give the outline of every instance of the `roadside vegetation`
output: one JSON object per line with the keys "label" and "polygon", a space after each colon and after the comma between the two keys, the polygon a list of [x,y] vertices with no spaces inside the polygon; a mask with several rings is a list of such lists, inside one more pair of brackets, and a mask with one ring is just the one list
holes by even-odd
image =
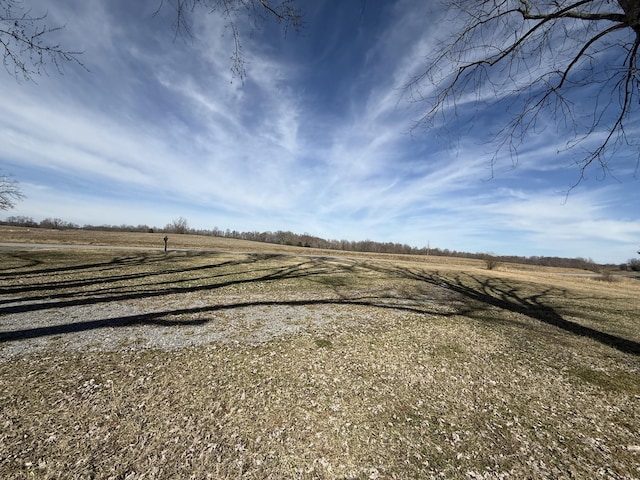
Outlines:
{"label": "roadside vegetation", "polygon": [[[640,282],[632,277],[606,283],[590,277],[561,275],[565,270],[502,265],[489,271],[481,260],[383,255],[328,254],[319,250],[288,251],[234,241],[214,252],[96,249],[0,249],[0,476],[4,478],[299,478],[304,479],[363,478],[640,478]],[[114,244],[139,244],[135,234],[121,234]]]}

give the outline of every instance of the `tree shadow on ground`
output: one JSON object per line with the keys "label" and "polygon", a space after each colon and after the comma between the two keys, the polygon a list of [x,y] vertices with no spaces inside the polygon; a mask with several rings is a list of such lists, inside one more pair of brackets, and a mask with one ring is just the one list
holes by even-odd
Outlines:
{"label": "tree shadow on ground", "polygon": [[[47,251],[34,251],[34,252],[15,254],[9,254],[10,257],[22,260],[26,263],[20,268],[3,269],[0,275],[0,280],[6,280],[14,277],[35,276],[47,274],[74,273],[80,271],[86,271],[90,270],[95,272],[111,270],[128,266],[132,266],[167,260],[167,255],[144,253],[120,256],[104,261],[89,263],[83,263],[76,265],[72,265],[49,267],[44,267],[46,261],[38,257],[43,257],[50,253]],[[35,269],[29,268],[38,265],[43,265],[43,268]]]}
{"label": "tree shadow on ground", "polygon": [[[443,274],[370,263],[331,262],[322,257],[300,257],[282,266],[267,262],[275,256],[267,254],[247,254],[235,260],[196,266],[175,266],[168,269],[131,273],[122,273],[121,268],[99,279],[77,279],[65,284],[57,284],[54,277],[49,283],[46,296],[41,295],[38,288],[19,287],[15,293],[33,293],[31,297],[23,297],[19,303],[0,308],[0,315],[30,312],[41,312],[75,306],[105,304],[130,300],[159,298],[165,296],[211,291],[229,286],[305,279],[314,280],[325,286],[335,285],[323,298],[278,300],[258,300],[173,309],[116,317],[0,332],[0,343],[110,327],[114,328],[143,325],[164,326],[190,326],[207,324],[215,319],[201,317],[206,314],[226,310],[252,307],[271,306],[355,305],[439,316],[460,315],[487,317],[476,313],[491,307],[519,314],[570,333],[590,338],[629,354],[640,355],[640,343],[594,329],[566,319],[550,305],[552,297],[564,297],[568,292],[550,287],[529,294],[505,279],[484,277],[468,274]],[[364,294],[345,289],[337,277],[342,274],[354,275],[356,266],[385,276],[413,281],[430,288],[398,296],[384,291]],[[438,296],[438,292],[447,292],[457,297],[460,308],[453,313],[433,308],[432,295]],[[136,287],[145,287],[138,291],[126,291],[126,285],[108,287],[124,280],[133,280]],[[161,275],[198,273],[198,277],[189,276],[178,281],[163,279]],[[143,265],[149,258],[126,258],[125,263]],[[104,284],[104,287],[83,292],[81,296],[74,290]],[[209,281],[201,285],[189,285],[195,281],[205,279]],[[103,268],[106,264],[91,264],[86,268]],[[179,316],[193,319],[175,319]],[[227,267],[234,267],[229,271],[223,271]],[[73,268],[81,272],[80,266]],[[41,272],[50,273],[45,268]]]}
{"label": "tree shadow on ground", "polygon": [[[279,300],[263,300],[218,304],[188,308],[180,308],[85,321],[73,321],[68,323],[0,332],[0,343],[106,328],[115,328],[145,325],[156,326],[188,326],[201,325],[215,320],[200,318],[205,314],[219,311],[255,307],[281,306],[352,305],[389,309],[421,314],[435,314],[424,302],[376,294],[365,294],[345,295],[339,292],[342,282],[333,282],[342,274],[354,275],[354,263],[334,263],[323,257],[299,257],[296,262],[276,266],[263,262],[274,258],[274,255],[248,254],[239,259],[202,266],[171,269],[168,273],[192,274],[197,271],[199,277],[190,276],[183,280],[187,283],[207,278],[208,284],[192,286],[175,286],[176,282],[159,279],[150,281],[159,275],[167,274],[167,271],[132,274],[118,274],[96,279],[79,280],[60,285],[52,281],[46,295],[37,295],[22,298],[18,304],[8,304],[0,309],[0,315],[27,313],[47,314],[47,310],[71,307],[115,303],[131,300],[160,298],[164,296],[189,294],[216,290],[225,287],[246,284],[261,284],[287,280],[316,279],[319,284],[327,285],[327,278],[335,288],[326,288],[326,298]],[[94,289],[79,296],[76,291],[68,292],[70,284],[74,289],[101,284],[108,285],[124,278],[135,281],[136,286],[150,287],[137,292],[109,291],[109,287]],[[218,271],[226,267],[235,267],[228,271]],[[147,277],[149,282],[139,282]]]}
{"label": "tree shadow on ground", "polygon": [[[443,275],[437,272],[416,271],[408,269],[394,269],[395,275],[416,280],[447,289],[458,294],[467,300],[468,307],[472,309],[484,309],[488,306],[527,316],[532,319],[576,335],[583,336],[612,347],[624,353],[640,355],[640,343],[632,340],[598,330],[564,318],[557,310],[549,305],[551,297],[566,298],[568,294],[565,290],[549,287],[532,294],[525,294],[522,289],[510,283],[508,279],[498,278],[482,277],[470,274]],[[469,316],[473,312],[466,312]]]}
{"label": "tree shadow on ground", "polygon": [[196,318],[189,320],[170,320],[171,317],[203,315],[228,310],[256,307],[285,306],[291,307],[329,305],[337,306],[346,305],[364,306],[403,311],[411,313],[428,314],[434,313],[418,307],[387,303],[382,303],[381,299],[377,301],[353,299],[309,299],[307,300],[259,301],[243,302],[150,312],[147,313],[85,321],[4,332],[0,332],[0,343],[71,333],[76,333],[103,328],[115,328],[147,325],[152,326],[183,326],[181,327],[202,325],[215,321],[215,318]]}
{"label": "tree shadow on ground", "polygon": [[[186,289],[175,286],[181,281],[171,280],[162,280],[158,278],[174,275],[192,274],[196,272],[203,272],[201,277],[188,277],[189,282],[208,280],[229,275],[228,273],[214,274],[211,271],[237,265],[253,263],[255,260],[245,260],[229,261],[198,266],[166,269],[154,272],[146,272],[111,275],[107,277],[58,281],[36,285],[4,288],[1,293],[10,295],[21,294],[23,302],[34,302],[43,301],[44,303],[18,306],[0,307],[0,313],[18,313],[22,311],[27,311],[77,305],[108,302],[117,299],[121,300],[141,298],[145,296],[164,295],[168,293],[180,293],[184,290],[196,291],[192,289]],[[114,284],[135,281],[135,287],[142,291],[117,294],[118,290],[123,291],[123,286],[114,286]],[[78,299],[78,290],[86,289],[98,285],[103,288],[92,289],[89,297],[82,299]],[[4,304],[15,303],[13,299],[0,300],[0,305]],[[26,293],[44,292],[38,295],[25,296]],[[73,299],[66,302],[62,299]],[[58,304],[51,301],[59,300]],[[168,288],[163,290],[163,285]]]}
{"label": "tree shadow on ground", "polygon": [[[158,269],[154,264],[160,260],[142,255],[133,263],[129,257],[126,265],[116,262],[116,269],[106,275],[62,280],[56,279],[52,269],[40,271],[46,273],[49,280],[41,283],[15,286],[4,286],[0,293],[8,295],[20,295],[19,302],[13,297],[0,300],[0,311],[0,315],[30,312],[69,307],[157,297],[174,294],[192,293],[246,282],[248,279],[237,279],[213,283],[224,277],[242,275],[258,275],[251,281],[267,281],[280,279],[288,275],[293,275],[296,269],[291,267],[275,270],[267,265],[260,265],[259,262],[273,258],[273,255],[250,254],[238,259],[193,266],[173,266],[169,263],[164,263],[165,268]],[[88,264],[83,272],[78,265],[72,268],[79,273],[97,275],[93,267],[106,264]],[[121,273],[125,267],[133,265],[156,269],[132,273]],[[256,268],[230,272],[220,272],[223,268],[255,264]],[[207,280],[203,285],[191,286],[194,282]],[[200,277],[190,276],[199,271]],[[208,255],[215,261],[215,255]],[[67,272],[67,267],[59,270]]]}

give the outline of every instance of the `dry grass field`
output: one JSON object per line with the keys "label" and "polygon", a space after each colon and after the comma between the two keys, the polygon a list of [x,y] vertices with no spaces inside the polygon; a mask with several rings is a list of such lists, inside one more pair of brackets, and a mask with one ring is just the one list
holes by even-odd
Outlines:
{"label": "dry grass field", "polygon": [[640,479],[640,281],[629,277],[607,282],[593,278],[562,275],[563,271],[506,265],[490,272],[479,262],[443,258],[349,254],[204,237],[170,235],[170,253],[161,252],[163,235],[31,230],[0,227],[0,243],[76,245],[72,248],[0,246],[0,478],[111,478],[115,479],[232,478],[366,479],[389,478],[552,479],[565,478]]}

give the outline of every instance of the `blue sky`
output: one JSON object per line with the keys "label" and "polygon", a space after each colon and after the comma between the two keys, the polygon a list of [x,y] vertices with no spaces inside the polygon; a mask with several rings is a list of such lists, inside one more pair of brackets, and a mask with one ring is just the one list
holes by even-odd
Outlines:
{"label": "blue sky", "polygon": [[591,258],[599,262],[623,262],[635,256],[640,244],[639,181],[628,151],[620,151],[620,161],[611,163],[616,179],[593,169],[567,198],[566,191],[579,178],[572,152],[561,151],[566,141],[549,128],[523,146],[516,169],[509,158],[499,157],[492,174],[488,131],[504,117],[504,108],[480,112],[473,124],[461,121],[477,107],[461,105],[459,120],[438,129],[410,129],[425,107],[410,101],[402,87],[419,70],[436,39],[451,27],[440,20],[431,2],[412,0],[392,2],[304,2],[305,29],[285,35],[273,24],[242,36],[247,79],[242,83],[230,72],[233,41],[224,20],[214,15],[198,15],[193,23],[194,40],[174,39],[169,8],[154,16],[157,2],[70,0],[61,2],[29,1],[33,14],[48,12],[49,25],[66,25],[59,38],[63,46],[84,51],[81,58],[89,71],[65,64],[62,76],[52,67],[34,83],[19,81],[2,71],[0,77],[0,170],[13,174],[28,197],[4,215],[24,215],[39,220],[52,216],[80,224],[124,224],[162,226],[183,215],[193,228],[217,228],[243,231],[288,230],[333,239],[370,240],[510,255],[542,255]]}

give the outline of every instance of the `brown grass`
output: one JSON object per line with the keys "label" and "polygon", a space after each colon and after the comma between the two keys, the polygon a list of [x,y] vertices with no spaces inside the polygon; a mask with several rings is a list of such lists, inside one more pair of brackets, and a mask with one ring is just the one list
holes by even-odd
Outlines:
{"label": "brown grass", "polygon": [[[395,262],[409,262],[413,264],[417,262],[444,267],[451,265],[455,268],[486,268],[485,260],[437,256],[423,256],[400,254],[376,254],[360,252],[348,252],[284,245],[271,244],[220,237],[184,234],[169,234],[169,251],[190,250],[279,253],[297,255],[336,256],[346,256],[350,258],[374,259]],[[75,246],[108,247],[151,250],[163,250],[163,233],[109,232],[82,230],[59,230],[6,226],[0,225],[0,243],[19,243],[39,245],[44,244]],[[584,273],[584,270],[563,268],[501,263],[498,269],[507,271],[564,272]]]}
{"label": "brown grass", "polygon": [[[0,341],[0,412],[0,476],[6,478],[515,478],[640,478],[640,326],[640,283],[629,278],[605,283],[590,278],[561,276],[552,270],[505,268],[489,272],[483,265],[368,256],[299,256],[318,252],[298,248],[297,255],[269,255],[263,244],[259,254],[245,253],[243,241],[225,245],[231,253],[156,252],[95,250],[3,250],[0,255]],[[7,337],[7,322],[14,319],[77,326],[90,319],[73,314],[115,310],[134,306],[139,314],[52,335],[43,330],[40,338]],[[150,332],[194,342],[189,347],[165,349],[150,343]],[[121,331],[123,345],[107,346],[106,338]],[[212,332],[219,334],[214,341],[196,342]],[[82,339],[90,337],[95,344],[88,348]],[[38,349],[26,348],[39,340]]]}

